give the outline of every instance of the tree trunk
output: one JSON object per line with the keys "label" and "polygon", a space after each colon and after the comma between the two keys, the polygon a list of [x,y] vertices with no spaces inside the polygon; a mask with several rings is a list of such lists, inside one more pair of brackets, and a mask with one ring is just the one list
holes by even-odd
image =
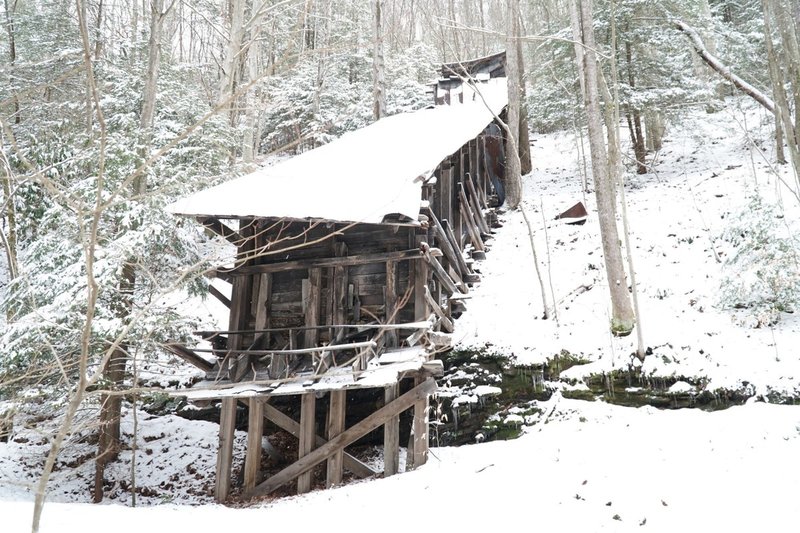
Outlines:
{"label": "tree trunk", "polygon": [[506,150],[506,173],[505,177],[506,193],[506,201],[511,209],[515,209],[520,205],[522,193],[520,151],[519,153],[520,96],[518,56],[516,52],[516,44],[519,28],[518,22],[519,0],[508,0],[508,18],[510,30],[506,40],[506,69],[508,89],[507,126],[508,124]]}
{"label": "tree trunk", "polygon": [[[637,168],[637,174],[644,174],[647,172],[646,161],[646,150],[645,141],[642,132],[641,119],[640,112],[634,108],[629,108],[627,113],[628,121]],[[632,92],[636,87],[632,57],[632,48],[630,42],[625,42],[625,49],[627,66],[628,82]]]}
{"label": "tree trunk", "polygon": [[373,117],[376,121],[386,116],[386,86],[383,43],[383,33],[382,8],[383,0],[371,0],[373,19],[373,37],[374,41],[373,54]]}
{"label": "tree trunk", "polygon": [[635,320],[630,301],[614,211],[606,150],[603,139],[603,130],[598,89],[598,67],[595,52],[596,47],[593,30],[592,0],[578,0],[580,7],[580,22],[582,42],[585,47],[584,56],[584,66],[586,93],[585,107],[588,121],[589,138],[598,214],[604,258],[612,305],[611,330],[613,335],[622,336],[630,334],[633,329]]}
{"label": "tree trunk", "polygon": [[228,103],[225,107],[228,111],[230,116],[231,124],[235,124],[235,110],[230,100],[234,91],[236,76],[238,73],[239,58],[242,47],[245,4],[245,0],[230,0],[230,29],[229,38],[225,50],[225,59],[221,66],[221,72],[219,90],[218,104]]}
{"label": "tree trunk", "polygon": [[[520,171],[521,175],[529,174],[532,170],[532,165],[530,145],[528,117],[526,101],[524,58],[522,44],[522,39],[517,38],[515,47],[519,77],[520,97],[519,130],[519,143]],[[517,12],[517,24],[520,28],[519,14]],[[516,35],[519,35],[519,30]]]}

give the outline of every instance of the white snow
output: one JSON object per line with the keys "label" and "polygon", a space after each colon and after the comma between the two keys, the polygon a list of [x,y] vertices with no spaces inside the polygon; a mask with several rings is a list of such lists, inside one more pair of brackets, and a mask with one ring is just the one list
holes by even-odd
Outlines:
{"label": "white snow", "polygon": [[[557,391],[548,402],[538,402],[535,418],[512,408],[503,417],[531,424],[520,439],[452,448],[432,448],[428,464],[413,472],[300,496],[229,507],[211,504],[217,425],[141,414],[136,470],[138,486],[152,488],[155,496],[140,496],[138,508],[129,507],[129,494],[120,485],[112,489],[117,497],[101,505],[88,504],[95,445],[78,435],[69,441],[52,480],[41,531],[47,533],[191,531],[197,533],[252,529],[255,523],[270,529],[389,531],[428,529],[455,531],[546,530],[567,531],[793,531],[800,522],[800,471],[796,468],[800,437],[800,407],[764,404],[770,391],[796,395],[800,385],[800,318],[785,313],[777,325],[758,329],[745,328],[729,311],[716,308],[716,294],[722,270],[713,253],[724,249],[714,238],[726,224],[723,215],[744,203],[745,196],[757,187],[765,197],[783,199],[787,225],[797,224],[799,208],[767,166],[740,125],[747,121],[753,137],[769,146],[768,115],[734,99],[723,112],[707,114],[701,110],[671,126],[654,175],[634,176],[627,191],[646,343],[653,351],[642,366],[644,374],[678,379],[675,391],[751,386],[754,401],[722,411],[637,409],[563,398]],[[524,205],[534,226],[539,255],[544,266],[548,255],[559,320],[544,320],[525,226],[519,213],[506,214],[485,261],[478,263],[484,279],[466,302],[468,310],[456,323],[460,347],[481,347],[515,356],[518,364],[541,362],[564,349],[590,360],[561,374],[578,380],[573,388],[586,388],[580,377],[630,365],[636,338],[612,339],[608,332],[608,298],[592,197],[581,192],[574,140],[570,134],[535,136],[533,174],[526,180]],[[0,528],[13,533],[30,530],[32,488],[47,451],[47,422],[16,428],[9,444],[0,443]],[[566,226],[551,219],[577,200],[584,201],[590,216],[585,226]],[[109,474],[129,480],[131,453],[125,449]],[[133,423],[128,410],[122,431],[130,439]],[[779,171],[789,184],[795,181],[783,166]],[[82,415],[88,423],[97,418],[91,410]],[[237,432],[237,456],[245,435]]]}

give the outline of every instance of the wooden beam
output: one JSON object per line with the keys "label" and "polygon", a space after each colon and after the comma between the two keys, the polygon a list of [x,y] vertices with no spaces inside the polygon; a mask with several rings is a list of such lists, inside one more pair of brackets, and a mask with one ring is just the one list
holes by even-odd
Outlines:
{"label": "wooden beam", "polygon": [[[414,317],[415,321],[425,321],[429,315],[429,311],[427,307],[427,302],[424,296],[424,288],[427,284],[428,272],[428,268],[426,262],[422,261],[414,262],[413,284],[414,288]],[[415,236],[416,244],[421,247],[425,237],[423,236]]]}
{"label": "wooden beam", "polygon": [[[384,425],[384,477],[391,476],[399,472],[399,413],[388,418]],[[385,405],[388,405],[399,397],[399,383],[395,383],[385,388]]]}
{"label": "wooden beam", "polygon": [[[300,432],[298,446],[298,458],[301,459],[311,453],[315,443],[316,432],[315,425],[315,415],[316,397],[314,392],[301,394],[301,411]],[[298,476],[297,485],[297,493],[302,494],[310,491],[312,482],[312,472],[309,468]]]}
{"label": "wooden beam", "polygon": [[237,401],[236,398],[230,397],[222,399],[220,411],[220,418],[219,441],[216,469],[215,498],[217,502],[225,502],[229,496],[231,485],[232,461],[233,455],[233,443],[234,439]]}
{"label": "wooden beam", "polygon": [[250,398],[248,401],[248,426],[247,445],[244,472],[244,486],[245,490],[249,490],[255,487],[260,480],[259,478],[261,470],[262,446],[264,418],[263,411],[264,400],[260,398]]}
{"label": "wooden beam", "polygon": [[447,314],[441,307],[438,302],[436,302],[426,286],[426,298],[430,307],[433,311],[439,318],[442,326],[444,330],[448,333],[452,333],[454,330],[454,326],[451,319]]}
{"label": "wooden beam", "polygon": [[479,251],[484,251],[485,249],[483,242],[476,227],[475,227],[471,212],[471,209],[462,190],[459,195],[461,200],[460,205],[461,206],[460,215],[462,226],[467,227],[467,232],[474,248]]}
{"label": "wooden beam", "polygon": [[[429,406],[429,397],[426,395],[414,403],[414,412],[412,432],[414,441],[411,461],[414,468],[418,468],[427,462],[429,444],[429,422],[428,418]],[[415,384],[419,386],[430,380],[431,378],[424,379],[418,376],[415,380]]]}
{"label": "wooden beam", "polygon": [[435,229],[437,238],[436,245],[441,248],[452,267],[453,270],[460,281],[460,277],[467,272],[462,271],[461,262],[463,262],[463,256],[461,261],[457,260],[459,255],[453,247],[442,225],[432,209],[428,209],[428,213]]}
{"label": "wooden beam", "polygon": [[[352,343],[312,347],[306,348],[302,348],[282,350],[258,350],[254,349],[250,350],[228,350],[227,352],[233,354],[247,354],[259,356],[274,354],[285,355],[295,355],[315,353],[326,351],[336,351],[359,348],[371,347],[373,348],[377,346],[374,341],[362,341]],[[212,349],[195,349],[200,352],[213,352],[218,350]],[[319,328],[310,328],[317,331]],[[413,328],[402,328],[405,329],[415,329]],[[418,325],[422,328],[422,323]]]}
{"label": "wooden beam", "polygon": [[231,303],[230,299],[223,294],[217,288],[210,284],[209,283],[208,288],[209,293],[220,301],[225,306],[230,309]]}
{"label": "wooden beam", "polygon": [[466,286],[462,281],[458,287],[456,284],[433,255],[430,249],[427,249],[426,243],[423,243],[424,252],[423,253],[426,263],[431,266],[434,272],[445,287],[451,294],[459,292],[465,293],[468,292]]}
{"label": "wooden beam", "polygon": [[210,362],[182,344],[178,343],[170,343],[161,345],[166,349],[180,358],[205,372],[209,372],[214,368],[214,364]]}
{"label": "wooden beam", "polygon": [[474,184],[473,180],[467,180],[467,185],[470,192],[470,196],[472,200],[472,205],[481,231],[486,235],[490,235],[491,231],[483,214],[482,206],[480,204],[480,199]]}
{"label": "wooden beam", "polygon": [[321,290],[322,280],[322,268],[313,268],[308,271],[307,287],[308,287],[303,303],[306,330],[304,330],[304,348],[314,347],[318,345],[319,330],[315,328],[320,324]]}
{"label": "wooden beam", "polygon": [[[297,438],[299,438],[300,432],[300,424],[273,406],[266,404],[263,407],[265,417],[277,426]],[[344,467],[358,477],[363,478],[374,476],[377,472],[361,461],[346,452],[343,452],[343,459]],[[322,446],[328,441],[317,434],[315,443],[318,448]]]}
{"label": "wooden beam", "polygon": [[311,469],[341,449],[381,426],[392,416],[398,415],[418,402],[425,399],[436,390],[436,382],[432,378],[428,378],[408,392],[370,415],[328,442],[279,472],[260,484],[254,489],[245,493],[245,497],[253,497],[270,493],[279,487]]}
{"label": "wooden beam", "polygon": [[238,232],[234,230],[216,218],[210,217],[197,217],[198,222],[216,234],[224,238],[236,246],[240,246],[244,241],[244,237]]}
{"label": "wooden beam", "polygon": [[[384,301],[384,323],[390,324],[396,321],[398,312],[397,305],[398,298],[397,293],[397,261],[388,261],[386,264],[386,279]],[[398,346],[398,334],[396,330],[392,329],[388,329],[384,331],[384,337],[386,341],[386,346],[392,348]]]}
{"label": "wooden beam", "polygon": [[472,269],[466,262],[463,255],[463,250],[460,248],[452,229],[448,220],[442,220],[441,223],[447,238],[456,253],[456,256],[459,263],[462,274],[462,276],[467,276],[472,273]]}
{"label": "wooden beam", "polygon": [[482,217],[482,215],[478,209],[466,195],[464,186],[460,183],[459,188],[459,194],[463,202],[465,202],[468,208],[468,212],[470,219],[479,235],[489,235],[485,231],[480,221]]}
{"label": "wooden beam", "polygon": [[[333,439],[344,431],[345,427],[346,403],[346,390],[336,390],[329,393],[329,410],[327,422],[326,433],[328,440]],[[327,466],[326,487],[329,488],[342,484],[344,451],[341,448],[331,456],[327,461]]]}
{"label": "wooden beam", "polygon": [[317,258],[244,266],[233,269],[222,270],[222,272],[238,277],[244,275],[267,272],[281,272],[293,270],[343,266],[353,266],[374,263],[382,263],[392,260],[399,261],[419,258],[419,250],[412,249],[408,250],[370,254]]}
{"label": "wooden beam", "polygon": [[449,220],[452,218],[453,185],[454,177],[454,169],[452,167],[443,170],[441,174],[440,191],[440,208],[439,213],[441,218]]}

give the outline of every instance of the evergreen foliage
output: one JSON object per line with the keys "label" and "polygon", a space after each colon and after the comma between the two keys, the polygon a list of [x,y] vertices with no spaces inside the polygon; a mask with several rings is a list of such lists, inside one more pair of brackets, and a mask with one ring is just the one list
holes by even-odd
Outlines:
{"label": "evergreen foliage", "polygon": [[720,287],[719,303],[722,308],[738,310],[737,317],[742,323],[755,327],[770,326],[779,321],[782,313],[795,311],[800,300],[800,240],[786,224],[780,209],[755,194],[743,208],[732,215],[721,237],[730,247],[723,265],[723,276]]}

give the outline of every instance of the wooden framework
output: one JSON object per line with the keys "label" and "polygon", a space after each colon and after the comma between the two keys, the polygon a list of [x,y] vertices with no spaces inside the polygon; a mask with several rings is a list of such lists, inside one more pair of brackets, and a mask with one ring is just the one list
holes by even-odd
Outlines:
{"label": "wooden framework", "polygon": [[[382,224],[356,224],[330,220],[289,220],[269,217],[223,220],[204,215],[199,222],[238,247],[234,266],[216,271],[216,277],[230,284],[230,298],[212,286],[211,293],[230,309],[228,330],[197,332],[211,347],[192,349],[176,342],[167,346],[173,353],[204,371],[207,379],[195,387],[191,397],[222,400],[215,495],[220,502],[228,499],[233,488],[233,440],[238,407],[247,408],[248,434],[241,494],[245,497],[265,495],[290,482],[296,482],[298,494],[313,488],[312,468],[325,463],[326,488],[341,484],[345,469],[360,478],[378,474],[347,452],[346,447],[376,428],[384,427],[384,477],[399,473],[401,413],[412,411],[407,469],[424,465],[428,452],[428,396],[436,390],[434,378],[442,366],[431,363],[431,357],[453,330],[453,302],[463,297],[478,277],[472,268],[471,252],[484,252],[490,232],[493,186],[482,168],[484,142],[478,136],[447,157],[423,182],[418,221],[387,221]],[[261,469],[265,419],[298,438],[298,461],[265,479]],[[347,428],[347,392],[365,388],[383,389],[384,406]],[[272,404],[274,398],[289,396],[299,405],[299,421]]]}

